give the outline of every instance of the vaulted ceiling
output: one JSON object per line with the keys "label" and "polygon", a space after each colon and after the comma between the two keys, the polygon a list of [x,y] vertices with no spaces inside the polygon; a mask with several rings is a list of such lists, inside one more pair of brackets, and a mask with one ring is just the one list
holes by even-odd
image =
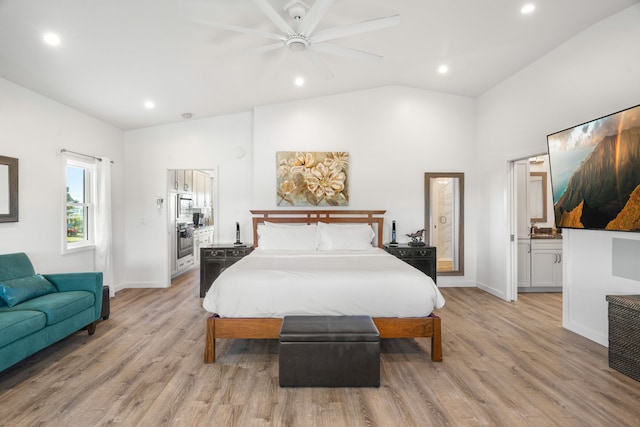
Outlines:
{"label": "vaulted ceiling", "polygon": [[[471,97],[478,96],[593,24],[640,1],[636,0],[393,0],[334,0],[314,30],[319,31],[382,17],[400,15],[400,24],[386,28],[338,38],[331,43],[383,56],[379,63],[326,53],[317,54],[335,77],[328,79],[302,52],[294,52],[282,62],[282,49],[242,54],[246,50],[268,45],[275,41],[257,35],[209,26],[193,21],[209,21],[279,34],[280,30],[252,0],[0,0],[0,77],[126,130],[181,121],[184,113],[191,113],[193,119],[248,110],[256,106],[388,85],[403,85]],[[291,0],[265,0],[286,20],[291,19],[284,8]],[[59,35],[60,44],[52,47],[42,41],[47,31]],[[535,10],[527,15],[520,12],[526,3],[534,4]],[[293,82],[296,77],[304,77],[305,84],[297,87]],[[444,75],[437,70],[443,64],[449,68]],[[144,108],[145,101],[153,101],[155,108]],[[312,7],[315,0],[303,0]]]}

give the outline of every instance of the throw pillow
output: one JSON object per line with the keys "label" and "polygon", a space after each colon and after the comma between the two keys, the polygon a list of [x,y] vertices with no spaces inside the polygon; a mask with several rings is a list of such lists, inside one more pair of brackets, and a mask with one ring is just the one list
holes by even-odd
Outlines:
{"label": "throw pillow", "polygon": [[39,274],[0,282],[0,297],[10,308],[22,302],[47,294],[57,292],[55,286],[48,281],[45,277]]}

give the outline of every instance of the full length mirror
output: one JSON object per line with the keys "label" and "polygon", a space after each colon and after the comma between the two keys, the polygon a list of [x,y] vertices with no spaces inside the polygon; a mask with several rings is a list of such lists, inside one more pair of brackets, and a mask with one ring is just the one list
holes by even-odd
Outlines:
{"label": "full length mirror", "polygon": [[464,173],[425,173],[425,240],[432,246],[437,247],[437,275],[464,275]]}
{"label": "full length mirror", "polygon": [[0,222],[18,222],[18,159],[4,156],[0,156]]}

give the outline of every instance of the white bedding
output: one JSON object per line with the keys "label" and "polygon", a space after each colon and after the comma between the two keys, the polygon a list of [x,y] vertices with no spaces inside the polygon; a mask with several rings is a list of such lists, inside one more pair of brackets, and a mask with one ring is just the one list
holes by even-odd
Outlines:
{"label": "white bedding", "polygon": [[445,300],[430,277],[379,248],[361,251],[291,251],[261,250],[259,248],[222,272],[206,294],[203,305],[206,310],[222,317],[282,317],[286,315],[369,315],[373,317],[427,317],[433,310],[444,306]]}

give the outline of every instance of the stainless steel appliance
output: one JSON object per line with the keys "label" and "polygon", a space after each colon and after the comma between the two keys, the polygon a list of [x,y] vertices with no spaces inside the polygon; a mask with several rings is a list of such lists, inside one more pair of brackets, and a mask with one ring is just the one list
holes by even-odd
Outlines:
{"label": "stainless steel appliance", "polygon": [[200,208],[194,208],[193,211],[193,222],[195,227],[200,227],[204,226],[204,214],[201,210]]}
{"label": "stainless steel appliance", "polygon": [[178,260],[182,258],[193,254],[193,230],[194,226],[192,222],[177,222],[177,258]]}
{"label": "stainless steel appliance", "polygon": [[179,193],[177,196],[177,218],[186,218],[191,219],[193,212],[193,204],[192,195],[187,193]]}

